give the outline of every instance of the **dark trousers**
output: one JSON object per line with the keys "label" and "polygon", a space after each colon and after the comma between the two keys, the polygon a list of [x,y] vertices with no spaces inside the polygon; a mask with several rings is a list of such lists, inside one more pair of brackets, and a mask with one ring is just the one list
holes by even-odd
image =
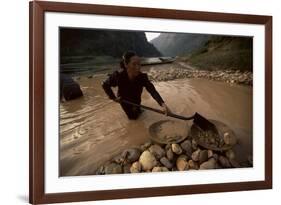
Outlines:
{"label": "dark trousers", "polygon": [[135,106],[124,103],[121,103],[121,106],[124,111],[126,114],[128,118],[128,119],[132,120],[136,120],[142,112],[140,108]]}

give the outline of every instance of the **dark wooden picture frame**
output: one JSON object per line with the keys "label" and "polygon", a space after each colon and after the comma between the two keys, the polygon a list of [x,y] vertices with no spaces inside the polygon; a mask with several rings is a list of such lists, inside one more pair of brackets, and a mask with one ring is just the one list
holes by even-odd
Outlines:
{"label": "dark wooden picture frame", "polygon": [[[29,57],[30,67],[30,99],[29,111],[30,121],[29,166],[29,202],[34,204],[43,203],[70,202],[79,201],[98,200],[128,198],[161,196],[187,194],[235,191],[247,190],[268,189],[272,188],[272,17],[270,16],[232,14],[220,13],[176,10],[144,8],[126,7],[97,5],[32,1],[29,5],[30,35],[29,33],[30,51]],[[44,101],[46,97],[44,91],[44,16],[45,12],[57,12],[110,15],[115,16],[144,17],[168,19],[177,19],[216,22],[239,23],[256,24],[265,26],[265,49],[264,53],[265,57],[265,131],[264,135],[265,139],[265,181],[260,181],[240,182],[211,184],[175,186],[146,188],[126,189],[99,191],[94,191],[46,194],[44,186],[45,185],[44,178],[45,174],[44,167]]]}

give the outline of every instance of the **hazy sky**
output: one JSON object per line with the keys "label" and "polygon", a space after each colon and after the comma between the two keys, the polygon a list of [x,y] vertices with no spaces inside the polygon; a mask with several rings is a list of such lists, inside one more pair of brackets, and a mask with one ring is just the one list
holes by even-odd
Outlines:
{"label": "hazy sky", "polygon": [[155,38],[159,36],[161,34],[159,33],[149,32],[145,32],[146,36],[148,41],[150,41]]}

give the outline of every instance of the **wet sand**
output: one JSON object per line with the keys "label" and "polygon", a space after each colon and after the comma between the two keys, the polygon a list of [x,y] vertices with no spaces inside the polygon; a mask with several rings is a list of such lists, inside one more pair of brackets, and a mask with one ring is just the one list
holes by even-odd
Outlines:
{"label": "wet sand", "polygon": [[[71,101],[65,102],[60,104],[60,176],[66,176],[89,175],[95,174],[96,169],[114,156],[118,154],[126,148],[136,147],[148,141],[149,139],[148,127],[156,121],[168,119],[168,117],[149,111],[145,111],[138,120],[132,121],[128,120],[120,105],[108,99],[101,87],[102,80],[107,76],[100,73],[92,78],[82,77],[78,80],[84,93],[84,97]],[[241,162],[246,161],[248,156],[252,154],[252,87],[239,85],[230,85],[226,83],[212,81],[201,79],[181,79],[163,82],[155,82],[154,85],[163,98],[166,103],[174,113],[186,116],[192,115],[195,111],[208,118],[218,120],[228,125],[237,135],[239,143],[234,150],[237,155],[237,160]],[[144,88],[142,99],[142,104],[159,109],[160,107]]]}

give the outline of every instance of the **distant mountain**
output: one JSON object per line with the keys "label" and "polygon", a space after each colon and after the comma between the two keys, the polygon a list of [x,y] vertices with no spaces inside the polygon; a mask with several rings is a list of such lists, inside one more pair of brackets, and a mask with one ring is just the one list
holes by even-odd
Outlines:
{"label": "distant mountain", "polygon": [[60,28],[60,55],[62,59],[66,57],[83,56],[110,56],[120,58],[126,50],[134,50],[138,55],[146,57],[151,57],[162,56],[160,52],[151,44],[147,40],[144,32],[135,32],[123,31],[83,29],[67,28]]}
{"label": "distant mountain", "polygon": [[176,33],[161,33],[158,37],[152,40],[151,42],[163,55],[168,56],[185,56],[200,48],[204,46],[204,44],[208,41],[211,36],[211,35],[190,34]]}
{"label": "distant mountain", "polygon": [[192,54],[188,61],[190,63],[198,68],[206,69],[210,70],[225,69],[235,69],[252,71],[253,67],[253,37],[245,37],[223,36],[213,36],[208,40],[202,48],[192,53]]}

